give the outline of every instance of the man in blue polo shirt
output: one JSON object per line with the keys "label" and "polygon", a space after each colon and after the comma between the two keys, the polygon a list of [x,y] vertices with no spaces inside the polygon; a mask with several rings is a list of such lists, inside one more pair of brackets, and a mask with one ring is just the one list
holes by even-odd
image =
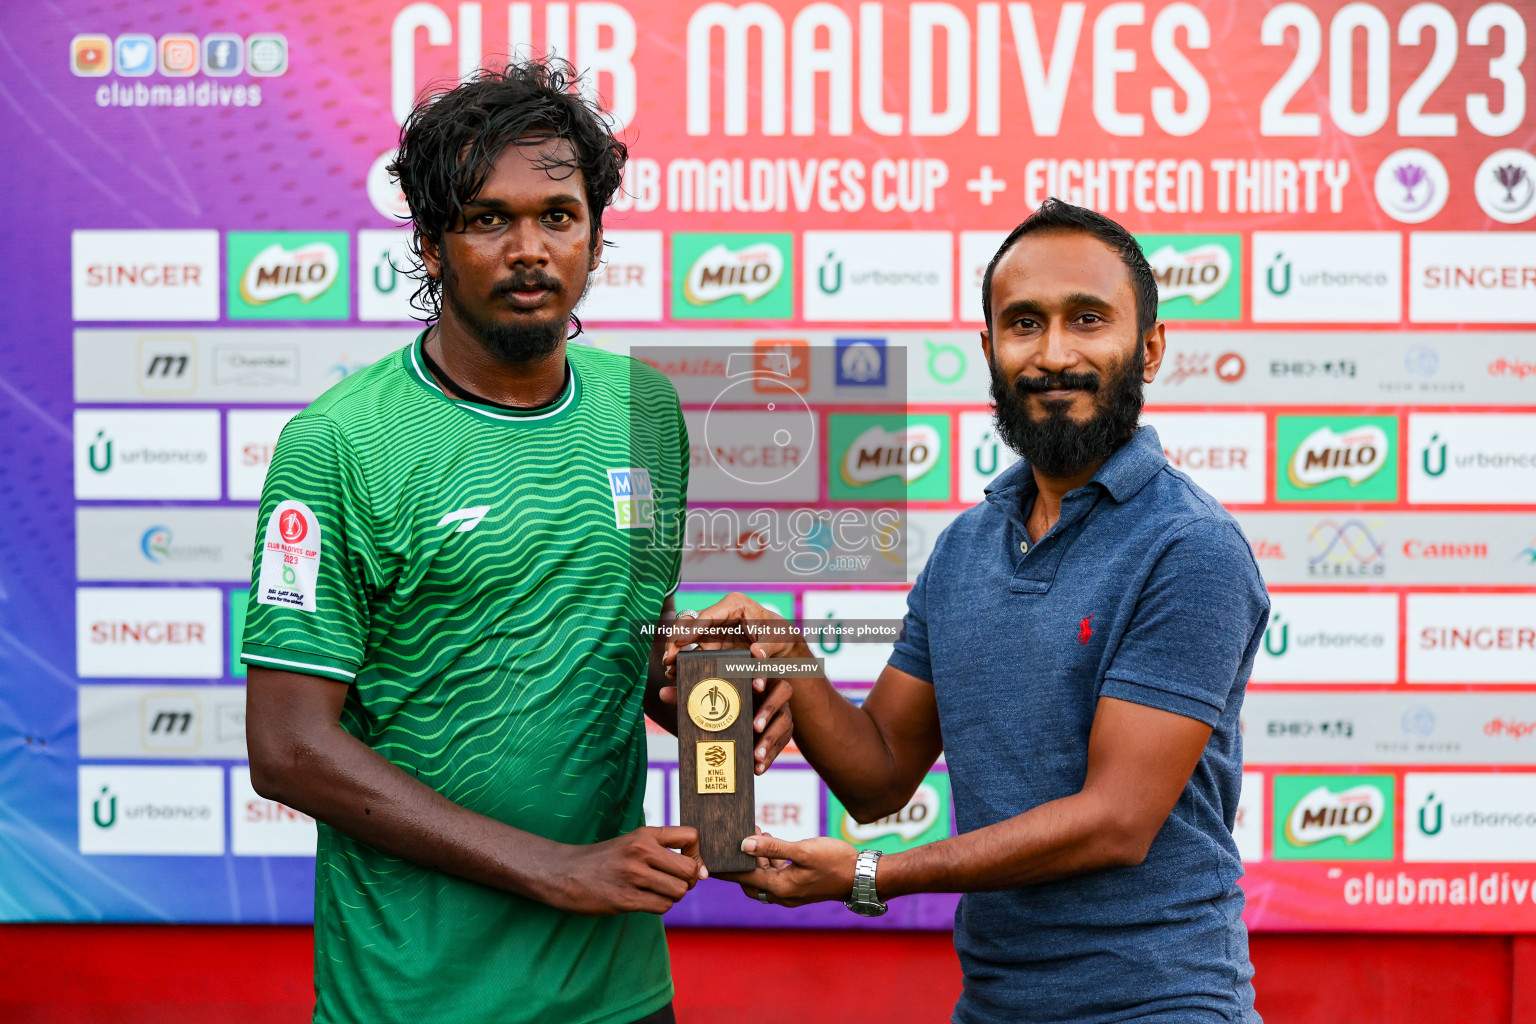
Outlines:
{"label": "man in blue polo shirt", "polygon": [[[1095,213],[1050,200],[1008,237],[985,274],[982,346],[991,367],[999,433],[1023,457],[943,534],[909,597],[904,633],[877,684],[859,708],[822,679],[796,679],[792,705],[798,746],[856,819],[869,822],[901,809],[943,751],[953,788],[958,836],[883,858],[828,837],[792,843],[762,835],[743,844],[761,866],[737,878],[755,899],[791,905],[838,898],[863,915],[883,914],[885,899],[918,892],[962,892],[954,936],[966,982],[953,1019],[964,1024],[1257,1021],[1233,827],[1241,781],[1239,717],[1245,686],[1269,611],[1266,591],[1244,536],[1226,510],[1167,462],[1153,428],[1138,427],[1143,383],[1153,380],[1166,350],[1153,275],[1136,241],[1122,227]],[[742,596],[734,594],[699,617],[713,621],[770,617]],[[808,656],[803,644],[755,643],[755,656]]]}

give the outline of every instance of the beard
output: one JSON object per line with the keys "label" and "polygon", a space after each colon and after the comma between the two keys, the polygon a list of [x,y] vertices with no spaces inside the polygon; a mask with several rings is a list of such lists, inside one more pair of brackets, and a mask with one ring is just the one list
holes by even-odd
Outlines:
{"label": "beard", "polygon": [[[1065,373],[1060,375],[1022,378],[1009,385],[990,364],[991,394],[996,407],[994,417],[999,437],[1045,476],[1070,477],[1116,452],[1136,433],[1143,402],[1144,347],[1138,343],[1135,352],[1110,371],[1105,380],[1095,373]],[[1036,418],[1029,411],[1029,396],[1060,388],[1074,388],[1089,391],[1093,401],[1093,415],[1086,421],[1077,423],[1069,417],[1070,400],[1043,401],[1045,416]]]}
{"label": "beard", "polygon": [[[505,322],[481,315],[469,307],[459,294],[457,276],[445,259],[443,265],[444,278],[443,293],[444,300],[467,330],[482,343],[491,354],[506,364],[523,364],[550,355],[567,336],[566,322],[562,320],[543,322]],[[517,290],[549,289],[553,298],[561,294],[563,286],[557,279],[538,270],[517,272],[513,277],[497,286],[493,295],[499,297]]]}

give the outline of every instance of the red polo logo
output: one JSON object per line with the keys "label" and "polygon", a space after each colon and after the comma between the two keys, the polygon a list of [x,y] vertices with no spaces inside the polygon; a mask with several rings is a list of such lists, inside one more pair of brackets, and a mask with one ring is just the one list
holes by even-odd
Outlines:
{"label": "red polo logo", "polygon": [[1091,621],[1094,615],[1090,615],[1081,620],[1079,633],[1077,638],[1079,644],[1086,645],[1092,636]]}

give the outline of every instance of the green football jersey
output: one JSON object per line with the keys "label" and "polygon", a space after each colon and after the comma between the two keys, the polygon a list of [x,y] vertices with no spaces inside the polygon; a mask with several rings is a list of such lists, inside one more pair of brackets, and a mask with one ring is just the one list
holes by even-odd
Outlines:
{"label": "green football jersey", "polygon": [[[566,388],[550,407],[524,412],[456,400],[442,392],[421,361],[422,335],[413,345],[346,379],[293,419],[282,432],[265,484],[242,654],[244,662],[350,683],[341,724],[378,753],[460,805],[523,830],[571,845],[603,841],[643,825],[646,752],[642,705],[649,645],[635,625],[655,622],[680,573],[677,537],[687,487],[688,443],[676,393],[660,372],[627,357],[572,344]],[[315,874],[316,1021],[421,1024],[429,1022],[628,1022],[663,1006],[673,994],[662,922],[656,915],[578,916],[391,857],[321,824]]]}

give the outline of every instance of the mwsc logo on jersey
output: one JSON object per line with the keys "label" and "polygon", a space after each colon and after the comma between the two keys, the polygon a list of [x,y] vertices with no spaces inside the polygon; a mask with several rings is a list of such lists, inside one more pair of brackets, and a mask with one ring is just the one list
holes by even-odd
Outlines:
{"label": "mwsc logo on jersey", "polygon": [[1273,845],[1275,859],[1351,860],[1390,860],[1394,852],[1395,779],[1391,776],[1281,776],[1274,779],[1274,801],[1275,813]]}
{"label": "mwsc logo on jersey", "polygon": [[1395,417],[1362,417],[1348,421],[1323,417],[1277,417],[1276,428],[1277,447],[1276,499],[1282,501],[1396,501],[1397,491],[1395,456],[1398,425]]}
{"label": "mwsc logo on jersey", "polygon": [[700,234],[680,233],[672,235],[672,317],[679,319],[789,319],[793,314],[790,275],[792,236],[787,234]]}
{"label": "mwsc logo on jersey", "polygon": [[230,232],[228,242],[228,314],[231,319],[278,319],[301,320],[346,319],[350,314],[348,238],[344,233],[262,233]]}
{"label": "mwsc logo on jersey", "polygon": [[617,529],[649,529],[655,527],[655,512],[654,491],[648,470],[643,467],[607,469],[615,514],[615,525]]}
{"label": "mwsc logo on jersey", "polygon": [[1164,319],[1181,320],[1236,320],[1241,318],[1240,285],[1241,235],[1142,235],[1137,236],[1157,281],[1159,300],[1158,315]]}

